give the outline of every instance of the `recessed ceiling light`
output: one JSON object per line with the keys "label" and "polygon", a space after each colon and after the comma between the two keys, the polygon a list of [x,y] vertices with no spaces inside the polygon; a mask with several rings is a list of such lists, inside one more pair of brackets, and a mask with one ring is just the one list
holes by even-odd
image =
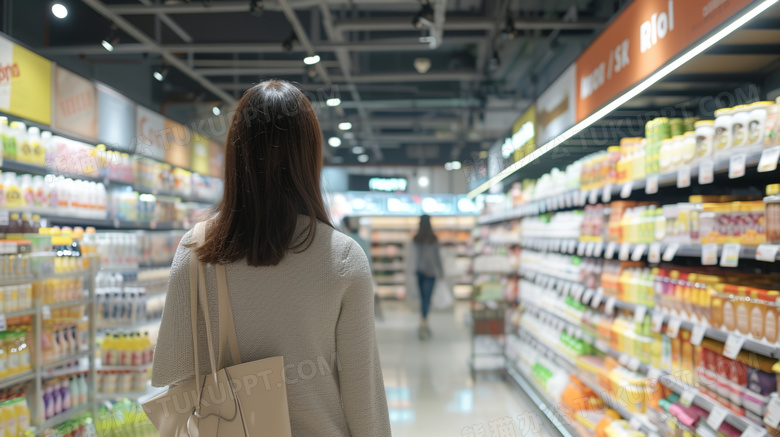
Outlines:
{"label": "recessed ceiling light", "polygon": [[370,157],[366,154],[362,154],[357,157],[357,158],[359,162],[364,163],[368,162],[369,158]]}
{"label": "recessed ceiling light", "polygon": [[335,137],[330,137],[328,140],[328,144],[332,147],[339,147],[342,143],[341,139],[338,137],[337,137],[333,136]]}
{"label": "recessed ceiling light", "polygon": [[426,176],[420,176],[418,179],[418,185],[421,187],[427,187],[429,184],[429,178]]}
{"label": "recessed ceiling light", "polygon": [[101,43],[101,44],[107,51],[112,52],[114,49],[114,47],[112,43],[106,40],[102,40]]}
{"label": "recessed ceiling light", "polygon": [[330,98],[326,100],[326,105],[330,107],[335,107],[340,105],[341,103],[341,99],[339,98]]}
{"label": "recessed ceiling light", "polygon": [[340,130],[347,131],[352,129],[352,123],[350,122],[343,122],[339,123],[338,127]]}
{"label": "recessed ceiling light", "polygon": [[51,8],[52,12],[52,13],[55,17],[59,19],[63,19],[67,17],[68,13],[68,10],[66,6],[60,3],[54,3]]}
{"label": "recessed ceiling light", "polygon": [[216,116],[219,116],[221,114],[221,110],[218,106],[214,106],[212,109],[212,113]]}

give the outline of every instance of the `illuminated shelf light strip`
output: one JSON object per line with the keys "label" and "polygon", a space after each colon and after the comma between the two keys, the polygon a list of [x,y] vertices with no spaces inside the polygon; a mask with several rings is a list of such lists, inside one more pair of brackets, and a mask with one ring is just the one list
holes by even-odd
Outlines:
{"label": "illuminated shelf light strip", "polygon": [[508,167],[492,178],[470,192],[469,197],[473,198],[489,189],[549,151],[581,132],[613,111],[637,96],[683,65],[710,48],[763,12],[780,1],[780,0],[765,0],[692,49],[677,58],[650,76],[637,86],[622,95],[601,109],[594,113],[529,155]]}

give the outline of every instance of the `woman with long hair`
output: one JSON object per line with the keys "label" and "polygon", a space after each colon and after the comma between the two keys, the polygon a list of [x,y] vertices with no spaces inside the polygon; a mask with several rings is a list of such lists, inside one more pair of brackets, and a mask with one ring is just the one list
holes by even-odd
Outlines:
{"label": "woman with long hair", "polygon": [[438,241],[431,225],[430,216],[426,215],[421,215],[420,220],[419,229],[413,240],[417,278],[421,301],[421,322],[418,331],[418,335],[421,340],[429,339],[432,334],[428,324],[428,316],[434,287],[436,279],[443,277],[443,270],[440,255],[440,249]]}
{"label": "woman with long hair", "polygon": [[[240,100],[230,128],[226,144],[224,194],[206,228],[204,243],[194,248],[192,232],[185,235],[175,255],[153,365],[152,385],[159,387],[179,384],[195,376],[194,359],[199,359],[200,369],[211,372],[204,326],[209,323],[215,339],[219,338],[216,264],[225,265],[240,358],[243,363],[276,356],[284,357],[290,422],[293,436],[391,436],[387,405],[375,334],[373,307],[373,281],[366,256],[358,244],[332,227],[319,190],[322,165],[322,133],[310,102],[296,87],[284,81],[270,80],[249,89]],[[194,358],[190,309],[189,261],[192,256],[206,264],[206,304],[212,309],[209,321],[199,314],[199,357]],[[226,366],[235,364],[227,353]]]}

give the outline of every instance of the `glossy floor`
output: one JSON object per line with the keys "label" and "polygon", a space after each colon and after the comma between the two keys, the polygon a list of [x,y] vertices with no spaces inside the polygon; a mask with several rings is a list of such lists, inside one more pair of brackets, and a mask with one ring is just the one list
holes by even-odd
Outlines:
{"label": "glossy floor", "polygon": [[468,363],[470,348],[469,330],[464,321],[468,307],[460,303],[454,311],[433,313],[429,324],[434,336],[425,342],[417,339],[418,315],[403,303],[386,301],[381,304],[385,320],[377,320],[377,332],[392,426],[394,436],[403,437],[462,436],[545,437],[553,433],[531,422],[538,409],[521,395],[515,386],[489,374],[479,374],[476,383],[472,381]]}

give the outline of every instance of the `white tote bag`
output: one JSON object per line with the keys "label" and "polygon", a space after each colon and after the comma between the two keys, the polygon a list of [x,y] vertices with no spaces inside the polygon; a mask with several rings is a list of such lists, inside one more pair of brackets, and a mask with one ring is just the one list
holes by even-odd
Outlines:
{"label": "white tote bag", "polygon": [[[220,347],[218,361],[214,351],[209,312],[205,291],[205,265],[192,253],[190,259],[190,281],[191,321],[193,337],[195,368],[195,378],[190,380],[144,402],[142,406],[146,414],[159,431],[160,436],[173,437],[291,437],[291,432],[286,387],[283,375],[284,367],[283,357],[279,356],[245,363],[241,362],[227,286],[226,274],[224,265],[216,265],[218,297]],[[199,307],[204,315],[210,364],[214,373],[204,376],[200,374],[197,328],[197,316]],[[205,223],[199,223],[194,230],[193,235],[198,245],[204,241]],[[233,367],[224,367],[226,354],[225,344],[230,344]]]}

